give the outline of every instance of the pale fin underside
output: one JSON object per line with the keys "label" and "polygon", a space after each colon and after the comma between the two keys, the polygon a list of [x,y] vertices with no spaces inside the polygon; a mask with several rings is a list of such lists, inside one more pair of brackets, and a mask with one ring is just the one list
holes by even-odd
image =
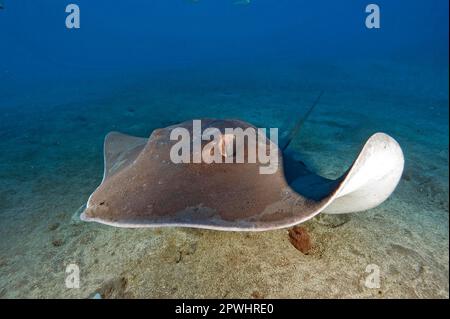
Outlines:
{"label": "pale fin underside", "polygon": [[332,214],[348,213],[362,211],[376,207],[387,199],[392,193],[396,187],[401,177],[404,166],[404,158],[403,153],[398,143],[391,137],[383,133],[376,133],[369,138],[356,159],[348,171],[341,177],[336,180],[329,180],[312,173],[303,175],[292,182],[291,187],[301,195],[317,200],[324,199],[329,201],[321,211],[325,213]]}
{"label": "pale fin underside", "polygon": [[334,200],[324,210],[325,213],[334,214],[356,212],[374,208],[383,202],[392,194],[400,180],[404,169],[404,156],[400,146],[393,138],[383,133],[376,133],[370,137],[350,169],[344,176]]}

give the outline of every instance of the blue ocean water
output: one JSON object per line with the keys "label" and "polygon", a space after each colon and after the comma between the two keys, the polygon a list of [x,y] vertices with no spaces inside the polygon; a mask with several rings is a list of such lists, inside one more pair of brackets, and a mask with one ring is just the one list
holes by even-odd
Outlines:
{"label": "blue ocean water", "polygon": [[[380,9],[380,28],[367,29],[366,23],[368,1],[218,0],[90,1],[86,0],[54,1],[3,0],[0,12],[0,198],[0,233],[3,240],[0,244],[0,274],[4,279],[15,268],[32,277],[32,268],[39,266],[50,252],[47,246],[49,239],[39,231],[56,221],[61,224],[85,202],[102,178],[103,161],[102,148],[104,136],[112,130],[138,136],[149,136],[154,129],[194,118],[240,118],[261,127],[278,127],[283,135],[290,130],[322,90],[325,94],[292,144],[307,163],[325,176],[337,177],[348,167],[364,140],[376,131],[383,131],[395,137],[403,147],[406,160],[405,174],[391,205],[398,208],[409,202],[408,215],[398,214],[399,221],[419,228],[404,228],[414,234],[429,233],[424,245],[443,257],[436,267],[437,287],[417,296],[438,296],[443,291],[448,297],[448,47],[448,0],[375,1]],[[29,283],[15,284],[0,279],[0,297],[27,296],[27,290],[37,279]],[[66,25],[66,5],[77,4],[80,10],[80,28],[68,29]],[[48,288],[33,292],[35,296],[65,296]],[[43,243],[32,249],[27,243],[42,236]],[[23,256],[30,255],[28,264],[14,258],[18,251]],[[412,296],[401,290],[397,296]],[[412,238],[409,246],[417,244]]]}

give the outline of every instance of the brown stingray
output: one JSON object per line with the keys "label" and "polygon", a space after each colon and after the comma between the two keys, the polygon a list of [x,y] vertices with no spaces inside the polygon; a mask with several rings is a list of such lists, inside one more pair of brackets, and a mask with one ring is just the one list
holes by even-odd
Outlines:
{"label": "brown stingray", "polygon": [[[170,131],[177,127],[184,127],[192,133],[192,120],[183,123],[154,131],[149,139],[133,137],[114,132],[108,134],[105,139],[104,151],[105,165],[103,182],[90,197],[85,210],[80,217],[86,221],[93,221],[120,227],[146,227],[177,226],[229,230],[242,230],[257,231],[289,227],[309,219],[325,209],[341,195],[348,200],[348,189],[352,187],[351,178],[366,162],[370,163],[368,153],[380,150],[388,144],[391,153],[397,151],[395,141],[386,135],[380,133],[371,138],[352,167],[338,180],[329,180],[313,174],[301,164],[279,151],[279,169],[273,174],[260,174],[260,163],[184,163],[174,164],[170,158],[170,149],[177,141],[170,140]],[[202,119],[202,130],[208,127],[218,128],[223,133],[225,128],[240,128],[245,129],[253,125],[237,120],[224,120]],[[398,179],[392,190],[376,204],[386,199],[396,186]],[[347,212],[345,208],[338,207],[339,212]],[[384,185],[376,184],[382,188],[390,188]]]}

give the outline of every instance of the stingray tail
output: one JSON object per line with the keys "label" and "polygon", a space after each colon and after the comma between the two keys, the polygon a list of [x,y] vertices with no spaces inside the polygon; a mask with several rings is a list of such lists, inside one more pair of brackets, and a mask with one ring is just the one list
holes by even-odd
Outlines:
{"label": "stingray tail", "polygon": [[321,91],[317,97],[304,116],[299,119],[290,133],[287,140],[284,145],[281,149],[284,152],[286,150],[293,139],[298,133],[303,124],[308,118],[316,106],[319,102],[321,98],[325,91]]}

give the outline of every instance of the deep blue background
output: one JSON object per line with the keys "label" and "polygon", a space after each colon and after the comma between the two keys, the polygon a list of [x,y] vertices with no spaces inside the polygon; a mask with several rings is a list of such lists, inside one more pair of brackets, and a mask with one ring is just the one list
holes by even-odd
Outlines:
{"label": "deep blue background", "polygon": [[[232,0],[201,0],[196,3],[185,0],[131,0],[123,1],[89,0],[64,1],[60,0],[4,0],[5,9],[0,11],[0,71],[10,79],[28,79],[31,73],[35,79],[57,76],[91,75],[120,70],[152,71],[156,69],[194,67],[205,67],[210,68],[253,64],[262,65],[268,62],[272,65],[293,63],[324,62],[370,58],[425,61],[429,63],[446,63],[448,56],[448,0],[385,0],[376,2],[381,8],[381,30],[369,30],[365,28],[365,7],[370,1],[354,0],[350,1],[254,0],[248,5],[235,5]],[[81,30],[69,30],[65,28],[65,6],[73,2],[81,7]]]}

